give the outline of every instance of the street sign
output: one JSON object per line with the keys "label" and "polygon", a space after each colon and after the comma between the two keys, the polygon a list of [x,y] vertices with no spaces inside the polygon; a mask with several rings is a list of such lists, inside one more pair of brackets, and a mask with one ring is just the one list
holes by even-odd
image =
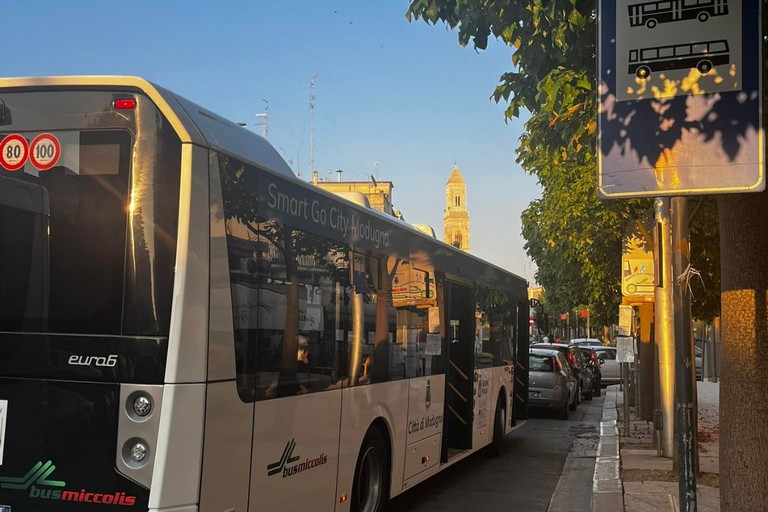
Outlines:
{"label": "street sign", "polygon": [[621,283],[622,295],[628,298],[652,301],[655,294],[655,276],[653,252],[644,238],[632,234],[624,239],[624,245],[622,253],[622,279]]}
{"label": "street sign", "polygon": [[715,193],[762,191],[765,187],[762,107],[761,2],[728,0],[676,0],[654,1],[632,0],[599,0],[599,85],[601,101],[598,123],[598,193],[603,198],[697,195]]}
{"label": "street sign", "polygon": [[635,358],[635,354],[633,344],[633,338],[631,337],[617,336],[617,348],[616,361],[619,363],[629,363],[634,362]]}

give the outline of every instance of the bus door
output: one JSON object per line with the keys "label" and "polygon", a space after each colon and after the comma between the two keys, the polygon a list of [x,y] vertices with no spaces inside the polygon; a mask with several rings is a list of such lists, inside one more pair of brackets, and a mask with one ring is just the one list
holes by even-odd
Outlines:
{"label": "bus door", "polygon": [[445,323],[446,331],[448,362],[446,370],[446,388],[445,395],[446,405],[443,449],[442,458],[444,462],[472,447],[473,397],[475,312],[474,292],[472,288],[455,282],[445,281],[445,298],[447,317]]}

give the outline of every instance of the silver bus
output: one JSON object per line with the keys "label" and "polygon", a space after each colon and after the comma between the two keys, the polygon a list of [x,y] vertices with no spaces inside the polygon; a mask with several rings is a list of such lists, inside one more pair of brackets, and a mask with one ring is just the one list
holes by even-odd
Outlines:
{"label": "silver bus", "polygon": [[524,424],[527,396],[527,284],[523,279],[437,240],[398,219],[338,197],[298,178],[265,139],[159,86],[133,77],[59,77],[0,80],[0,150],[12,148],[0,162],[0,509],[4,512],[111,511],[380,511],[387,500],[479,450],[498,451],[504,436]]}

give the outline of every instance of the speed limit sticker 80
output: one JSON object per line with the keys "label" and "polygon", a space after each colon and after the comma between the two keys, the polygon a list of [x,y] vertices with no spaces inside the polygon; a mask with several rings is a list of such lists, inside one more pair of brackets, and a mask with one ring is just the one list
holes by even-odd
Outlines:
{"label": "speed limit sticker 80", "polygon": [[0,144],[0,165],[7,170],[12,171],[16,171],[24,167],[29,154],[29,146],[26,139],[22,136],[18,134],[10,134],[4,138]]}

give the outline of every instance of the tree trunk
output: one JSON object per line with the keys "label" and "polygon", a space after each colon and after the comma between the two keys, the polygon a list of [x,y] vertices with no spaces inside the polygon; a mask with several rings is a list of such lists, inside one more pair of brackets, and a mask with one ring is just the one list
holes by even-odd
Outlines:
{"label": "tree trunk", "polygon": [[721,245],[722,303],[722,337],[723,355],[720,391],[720,449],[719,454],[721,510],[742,512],[768,510],[768,503],[765,497],[768,492],[768,363],[768,313],[766,309],[768,284],[768,193],[719,196],[719,210]]}

